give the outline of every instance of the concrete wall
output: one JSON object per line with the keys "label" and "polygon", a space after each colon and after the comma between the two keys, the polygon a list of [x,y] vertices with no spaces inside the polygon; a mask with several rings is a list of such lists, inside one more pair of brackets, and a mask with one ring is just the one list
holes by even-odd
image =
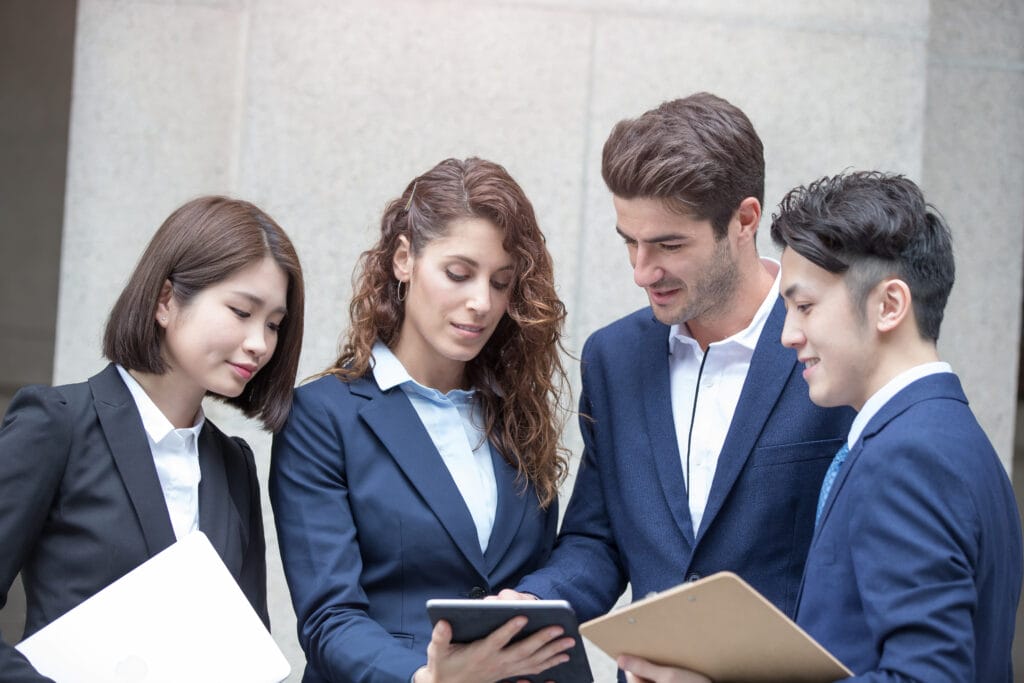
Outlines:
{"label": "concrete wall", "polygon": [[[98,351],[103,320],[145,242],[170,210],[199,193],[224,192],[250,199],[275,216],[294,238],[307,273],[307,327],[301,374],[312,374],[333,359],[345,318],[352,265],[373,237],[381,208],[412,177],[446,156],[480,155],[504,163],[532,197],[556,259],[559,289],[570,310],[568,348],[577,353],[589,331],[645,303],[634,286],[598,167],[601,144],[613,123],[677,96],[704,89],[723,95],[747,111],[766,143],[768,212],[790,186],[851,167],[903,172],[920,181],[954,226],[961,277],[948,315],[942,349],[961,375],[983,423],[1009,464],[1019,330],[1024,186],[1022,179],[1022,20],[1020,3],[907,0],[817,1],[522,0],[341,2],[333,0],[79,0],[55,373],[56,382],[79,380],[103,365]],[[267,505],[274,632],[301,672],[301,661]],[[208,412],[224,429],[250,438],[265,477],[270,439],[236,414],[216,404]],[[601,681],[614,680],[610,663],[598,659],[594,669]],[[578,452],[578,434],[571,428],[565,439]],[[764,234],[761,248],[774,254]]]}
{"label": "concrete wall", "polygon": [[74,2],[41,3],[30,0],[6,0],[0,4],[0,150],[0,282],[0,412],[16,388],[26,384],[49,382],[52,375],[59,274],[59,259],[63,212],[75,18]]}
{"label": "concrete wall", "polygon": [[925,132],[921,181],[927,197],[942,210],[954,230],[958,277],[949,303],[940,350],[961,375],[972,406],[1008,467],[1011,459],[1017,390],[1017,344],[1021,328],[1021,256],[1024,251],[1024,39],[1024,2],[932,0],[927,75],[928,98],[921,129]]}
{"label": "concrete wall", "polygon": [[[0,393],[0,415],[19,386],[49,382],[52,378],[63,210],[76,5],[73,1],[40,3],[36,0],[5,0],[0,3],[0,180]],[[0,611],[0,632],[10,643],[20,639],[24,623],[24,592],[19,578],[7,593],[5,606]]]}

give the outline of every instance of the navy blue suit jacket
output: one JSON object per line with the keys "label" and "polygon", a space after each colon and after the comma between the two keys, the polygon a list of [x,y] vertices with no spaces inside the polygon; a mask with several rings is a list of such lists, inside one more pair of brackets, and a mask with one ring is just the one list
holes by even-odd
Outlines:
{"label": "navy blue suit jacket", "polygon": [[608,612],[629,581],[636,599],[720,570],[735,571],[789,615],[793,614],[805,557],[813,529],[816,501],[823,475],[848,430],[853,414],[849,409],[822,410],[811,403],[793,351],[783,348],[779,341],[785,311],[779,299],[761,333],[718,463],[701,529],[693,533],[671,407],[669,373],[669,327],[655,320],[649,307],[634,313],[593,334],[583,349],[580,421],[585,450],[555,550],[548,565],[519,584],[518,589],[546,598],[565,598],[583,620]]}
{"label": "navy blue suit jacket", "polygon": [[269,489],[286,577],[297,617],[299,638],[308,660],[303,681],[406,682],[424,662],[432,628],[424,607],[428,598],[480,597],[517,584],[521,577],[544,562],[553,547],[557,518],[557,503],[541,511],[534,489],[515,480],[515,470],[496,454],[493,460],[498,492],[496,517],[486,553],[482,553],[469,509],[412,405],[399,386],[382,393],[371,374],[348,383],[329,375],[297,389],[288,423],[274,438]]}
{"label": "navy blue suit jacket", "polygon": [[[32,634],[176,541],[151,451],[136,404],[113,364],[83,383],[55,387],[28,387],[15,394],[0,430],[0,607],[16,575],[21,571],[27,599],[25,636]],[[226,436],[207,419],[199,436],[199,528],[206,534],[260,617],[267,623],[265,546],[256,468],[251,450],[243,440]],[[0,680],[9,683],[45,681],[15,648],[0,642]]]}
{"label": "navy blue suit jacket", "polygon": [[970,410],[958,379],[951,372],[923,377],[902,390],[873,417],[848,456],[832,488],[810,550],[797,615],[799,624],[865,681],[899,681],[1011,683],[1011,647],[1022,578],[1021,529],[1011,484],[994,450]]}

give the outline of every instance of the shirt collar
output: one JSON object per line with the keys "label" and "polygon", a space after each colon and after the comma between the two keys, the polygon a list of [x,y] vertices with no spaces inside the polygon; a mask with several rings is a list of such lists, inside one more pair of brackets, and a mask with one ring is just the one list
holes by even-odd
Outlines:
{"label": "shirt collar", "polygon": [[453,389],[446,394],[434,388],[424,386],[413,379],[399,359],[394,354],[389,347],[377,339],[372,349],[373,374],[376,382],[381,391],[386,391],[396,386],[401,386],[404,391],[411,391],[435,401],[447,399],[455,402],[469,401],[474,394],[474,390]]}
{"label": "shirt collar", "polygon": [[118,372],[133,398],[141,417],[144,429],[153,443],[159,443],[171,433],[176,431],[183,437],[187,431],[197,438],[205,421],[205,416],[201,406],[198,412],[193,426],[188,428],[176,429],[133,376],[119,364],[115,364]]}
{"label": "shirt collar", "polygon": [[381,391],[386,391],[407,381],[413,381],[411,377],[398,359],[385,344],[378,340],[374,344],[371,354],[374,379]]}
{"label": "shirt collar", "polygon": [[848,447],[852,449],[859,439],[868,423],[895,395],[914,382],[927,376],[934,374],[953,372],[951,367],[947,362],[936,361],[918,365],[902,372],[893,378],[867,400],[862,408],[855,417],[851,427],[847,441]]}
{"label": "shirt collar", "polygon": [[[719,346],[729,344],[736,344],[754,352],[764,326],[775,304],[778,297],[781,269],[778,261],[768,258],[760,258],[762,265],[770,272],[774,271],[775,275],[772,286],[757,310],[748,326],[727,338],[714,342],[708,346]],[[675,353],[679,344],[683,344],[699,352],[700,348],[697,340],[693,338],[685,324],[675,324],[670,327],[669,335],[670,345],[670,352]]]}

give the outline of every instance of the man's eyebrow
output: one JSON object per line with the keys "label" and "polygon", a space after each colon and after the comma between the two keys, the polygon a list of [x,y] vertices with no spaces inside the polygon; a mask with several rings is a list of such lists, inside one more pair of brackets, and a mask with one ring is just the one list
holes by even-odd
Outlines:
{"label": "man's eyebrow", "polygon": [[643,243],[652,244],[674,241],[688,241],[688,236],[677,233],[669,233],[642,240],[638,240],[624,233],[618,225],[616,225],[616,231],[624,240],[631,241],[642,241]]}
{"label": "man's eyebrow", "polygon": [[783,298],[790,299],[792,298],[794,294],[798,293],[802,288],[799,283],[794,283],[785,289],[782,293]]}

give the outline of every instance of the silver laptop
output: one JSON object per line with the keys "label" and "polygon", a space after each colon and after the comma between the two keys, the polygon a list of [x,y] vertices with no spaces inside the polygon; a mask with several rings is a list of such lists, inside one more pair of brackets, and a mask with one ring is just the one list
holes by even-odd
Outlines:
{"label": "silver laptop", "polygon": [[204,533],[195,531],[17,645],[19,649],[41,673],[62,683],[279,683],[289,675],[290,666]]}

